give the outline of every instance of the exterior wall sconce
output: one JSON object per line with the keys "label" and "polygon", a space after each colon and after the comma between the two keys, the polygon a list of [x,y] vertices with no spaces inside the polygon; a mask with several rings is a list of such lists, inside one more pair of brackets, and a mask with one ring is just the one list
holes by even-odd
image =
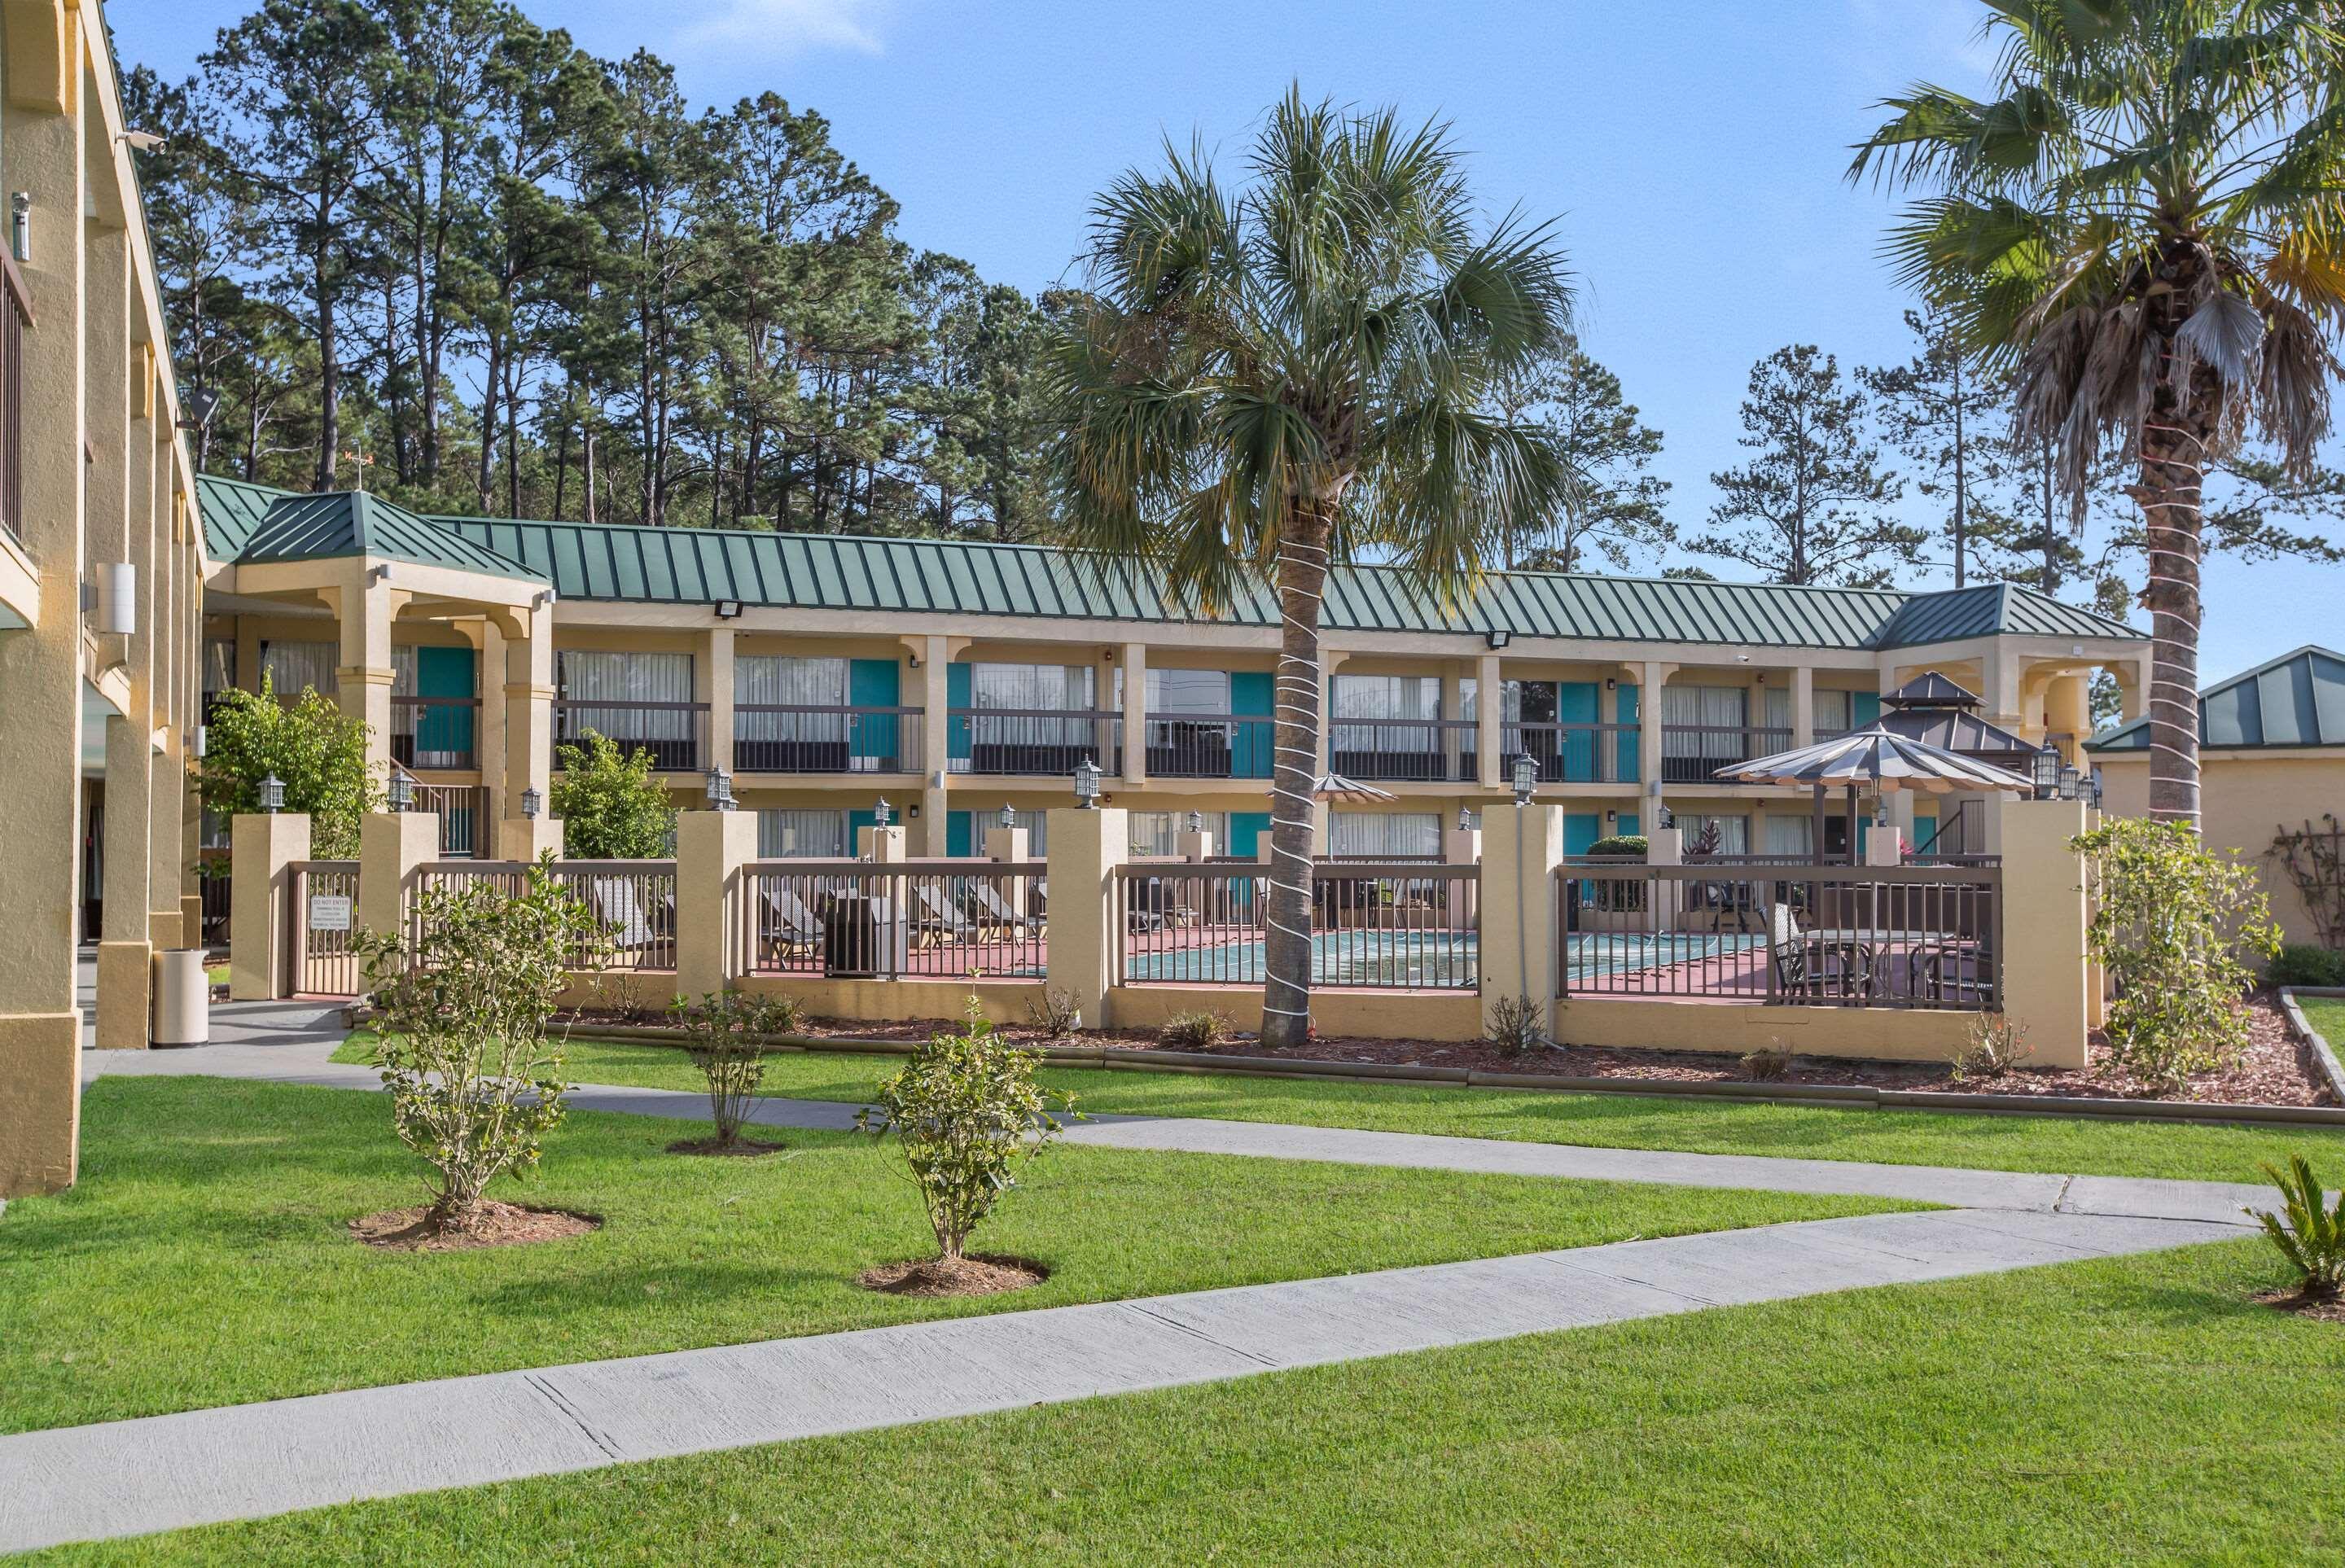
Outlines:
{"label": "exterior wall sconce", "polygon": [[533,787],[524,790],[521,796],[521,810],[524,820],[534,820],[539,814],[543,807],[543,797],[541,792]]}
{"label": "exterior wall sconce", "polygon": [[259,800],[262,811],[272,814],[282,810],[285,798],[285,786],[272,773],[264,777],[259,785]]}
{"label": "exterior wall sconce", "polygon": [[730,620],[738,618],[743,613],[743,606],[741,601],[726,599],[715,602],[714,610],[716,616],[721,620]]}
{"label": "exterior wall sconce", "polygon": [[1607,677],[1604,683],[1604,689],[1609,692],[1617,690],[1618,683],[1616,677]]}
{"label": "exterior wall sconce", "polygon": [[885,829],[891,824],[893,813],[889,804],[883,796],[876,804],[874,810],[874,824],[876,828]]}
{"label": "exterior wall sconce", "polygon": [[1487,634],[1487,644],[1493,651],[1505,649],[1509,645],[1511,639],[1511,631],[1503,629],[1490,630]]}
{"label": "exterior wall sconce", "polygon": [[1095,763],[1087,758],[1078,763],[1073,772],[1074,792],[1078,804],[1082,810],[1097,809],[1102,777],[1101,771]]}
{"label": "exterior wall sconce", "polygon": [[391,812],[403,814],[411,810],[414,797],[414,784],[411,776],[395,767],[388,783],[388,799]]}
{"label": "exterior wall sconce", "polygon": [[2031,776],[2035,799],[2042,800],[2055,799],[2058,793],[2063,760],[2061,754],[2056,746],[2048,742],[2031,759]]}
{"label": "exterior wall sconce", "polygon": [[96,630],[103,634],[135,635],[138,630],[137,605],[137,567],[131,562],[107,561],[98,565],[98,586],[96,607]]}
{"label": "exterior wall sconce", "polygon": [[15,258],[21,264],[30,264],[30,220],[31,198],[28,192],[17,191],[11,194],[10,246]]}
{"label": "exterior wall sconce", "polygon": [[191,738],[190,754],[195,760],[203,761],[208,754],[208,725],[198,724],[194,727]]}
{"label": "exterior wall sconce", "polygon": [[1604,814],[1604,820],[1608,830],[1617,825],[1619,814],[1616,809],[1608,809]]}
{"label": "exterior wall sconce", "polygon": [[1528,753],[1518,753],[1511,764],[1511,780],[1517,806],[1527,805],[1531,800],[1538,780],[1538,763]]}

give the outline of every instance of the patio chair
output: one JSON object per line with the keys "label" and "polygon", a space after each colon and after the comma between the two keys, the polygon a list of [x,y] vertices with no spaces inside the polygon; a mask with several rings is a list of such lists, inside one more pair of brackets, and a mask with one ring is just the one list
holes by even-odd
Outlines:
{"label": "patio chair", "polygon": [[982,926],[996,936],[1005,933],[1028,932],[1040,934],[1046,924],[1041,916],[1020,913],[991,881],[976,876],[969,882],[969,900]]}
{"label": "patio chair", "polygon": [[1873,954],[1863,943],[1821,939],[1802,932],[1791,905],[1778,903],[1770,906],[1769,933],[1770,958],[1778,992],[1787,996],[1816,1001],[1869,997],[1874,990]]}
{"label": "patio chair", "polygon": [[822,940],[822,921],[796,891],[787,887],[767,887],[764,894],[759,936],[773,953],[793,956],[818,950]]}
{"label": "patio chair", "polygon": [[909,885],[912,932],[923,946],[936,946],[945,942],[966,943],[977,938],[978,925],[946,897],[943,889],[934,883],[915,881]]}
{"label": "patio chair", "polygon": [[[644,961],[646,951],[665,946],[673,932],[674,914],[672,905],[657,912],[646,909],[638,895],[635,878],[626,875],[595,875],[585,878],[588,903],[617,952],[632,956],[637,967],[649,966]],[[665,915],[665,923],[657,919],[655,915]]]}

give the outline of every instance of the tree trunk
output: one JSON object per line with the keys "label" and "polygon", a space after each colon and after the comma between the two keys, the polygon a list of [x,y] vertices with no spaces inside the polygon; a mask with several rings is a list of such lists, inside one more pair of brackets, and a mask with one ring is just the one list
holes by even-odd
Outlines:
{"label": "tree trunk", "polygon": [[339,434],[339,379],[336,357],[338,350],[335,286],[330,272],[330,243],[320,241],[314,255],[320,361],[320,405],[317,460],[313,479],[313,491],[322,492],[333,490],[336,485]]}
{"label": "tree trunk", "polygon": [[1275,574],[1284,627],[1276,681],[1272,834],[1273,855],[1266,916],[1263,1045],[1274,1048],[1301,1046],[1310,1034],[1310,984],[1314,957],[1313,916],[1316,779],[1321,728],[1320,615],[1334,505],[1308,513],[1297,503],[1281,542]]}
{"label": "tree trunk", "polygon": [[2178,241],[2168,248],[2158,274],[2173,282],[2173,291],[2153,301],[2163,359],[2148,412],[2142,421],[2138,482],[2127,490],[2143,511],[2147,577],[2139,602],[2152,613],[2153,666],[2147,704],[2150,743],[2148,806],[2150,818],[2198,825],[2200,810],[2197,663],[2200,622],[2201,489],[2223,391],[2214,369],[2201,360],[2185,385],[2174,382],[2175,338],[2203,266],[2203,251]]}
{"label": "tree trunk", "polygon": [[1961,371],[1961,356],[1958,349],[1952,361],[1954,485],[1953,524],[1954,586],[1957,591],[1965,587],[1966,525],[1966,471]]}

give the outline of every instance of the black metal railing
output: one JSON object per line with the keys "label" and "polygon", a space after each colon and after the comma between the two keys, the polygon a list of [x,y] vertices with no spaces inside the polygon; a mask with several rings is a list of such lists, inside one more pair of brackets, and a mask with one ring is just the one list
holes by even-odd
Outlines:
{"label": "black metal railing", "polygon": [[1506,722],[1501,730],[1501,769],[1510,769],[1515,756],[1528,754],[1537,765],[1538,783],[1615,783],[1637,781],[1640,726],[1636,723]]}
{"label": "black metal railing", "polygon": [[1266,778],[1273,774],[1274,761],[1272,720],[1266,717],[1226,717],[1205,714],[1155,714],[1146,719],[1145,762],[1149,776],[1165,778]]}
{"label": "black metal railing", "polygon": [[1478,723],[1472,720],[1417,720],[1335,718],[1328,722],[1328,757],[1332,772],[1360,781],[1457,783],[1476,781]]}
{"label": "black metal railing", "polygon": [[1793,733],[1787,728],[1664,723],[1662,727],[1661,776],[1664,783],[1715,783],[1717,770],[1790,749]]}
{"label": "black metal railing", "polygon": [[707,766],[709,705],[702,703],[647,702],[557,699],[553,704],[553,741],[556,746],[580,744],[588,730],[611,739],[624,756],[646,750],[657,771],[698,771]]}
{"label": "black metal railing", "polygon": [[748,864],[742,872],[736,936],[746,973],[817,975],[833,977],[1041,980],[1046,974],[1047,866],[1044,863],[917,862],[883,865],[860,861],[765,860]]}
{"label": "black metal railing", "polygon": [[[586,967],[592,959],[613,972],[666,972],[675,970],[677,913],[675,861],[675,860],[560,860],[554,864],[554,879],[578,896],[601,928],[602,950],[594,954],[582,947],[571,959],[574,966]],[[525,885],[529,866],[512,861],[457,860],[419,865],[408,887],[407,916],[418,936],[423,930],[420,895],[429,891],[458,892],[484,882],[511,895],[518,895]]]}
{"label": "black metal railing", "polygon": [[1697,863],[1670,866],[1584,859],[1558,868],[1558,994],[1777,1004],[1992,1010],[2000,1007],[2001,870],[1994,865],[1884,866]]}
{"label": "black metal railing", "polygon": [[923,710],[917,707],[853,707],[784,704],[736,704],[732,766],[736,773],[829,774],[916,774],[923,771]]}
{"label": "black metal railing", "polygon": [[1111,774],[1122,771],[1122,717],[1117,713],[1100,711],[984,709],[955,708],[949,713],[949,771],[971,774],[1064,776],[1086,760]]}
{"label": "black metal railing", "polygon": [[24,329],[34,322],[29,290],[19,267],[5,247],[0,247],[0,292],[5,292],[7,308],[0,310],[0,528],[21,542],[23,536],[23,388]]}
{"label": "black metal railing", "polygon": [[[1318,863],[1314,868],[1312,984],[1318,986],[1448,990],[1472,989],[1478,984],[1479,867],[1387,862]],[[1116,871],[1110,920],[1119,951],[1114,972],[1126,984],[1260,985],[1265,977],[1265,929],[1271,868],[1238,861],[1188,865],[1159,862],[1124,865]]]}
{"label": "black metal railing", "polygon": [[401,766],[411,769],[442,770],[468,770],[476,766],[476,747],[482,704],[480,699],[394,695],[391,699],[391,759]]}

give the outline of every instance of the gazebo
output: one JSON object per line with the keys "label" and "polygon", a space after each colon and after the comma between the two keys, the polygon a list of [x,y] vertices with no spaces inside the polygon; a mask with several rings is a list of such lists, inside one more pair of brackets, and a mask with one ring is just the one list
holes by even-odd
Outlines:
{"label": "gazebo", "polygon": [[1826,794],[1833,786],[1845,788],[1850,828],[1848,855],[1855,863],[1857,803],[1860,791],[1911,790],[1931,794],[1989,791],[2028,793],[2034,788],[2029,777],[1894,732],[1886,720],[1822,743],[1716,770],[1713,776],[1724,782],[1810,787],[1814,791],[1814,863],[1822,865]]}
{"label": "gazebo", "polygon": [[2020,736],[1987,721],[1976,712],[1984,705],[1980,698],[1936,672],[1927,672],[1882,698],[1883,710],[1877,725],[1899,735],[1994,766],[2022,774],[2027,774],[2037,748]]}

